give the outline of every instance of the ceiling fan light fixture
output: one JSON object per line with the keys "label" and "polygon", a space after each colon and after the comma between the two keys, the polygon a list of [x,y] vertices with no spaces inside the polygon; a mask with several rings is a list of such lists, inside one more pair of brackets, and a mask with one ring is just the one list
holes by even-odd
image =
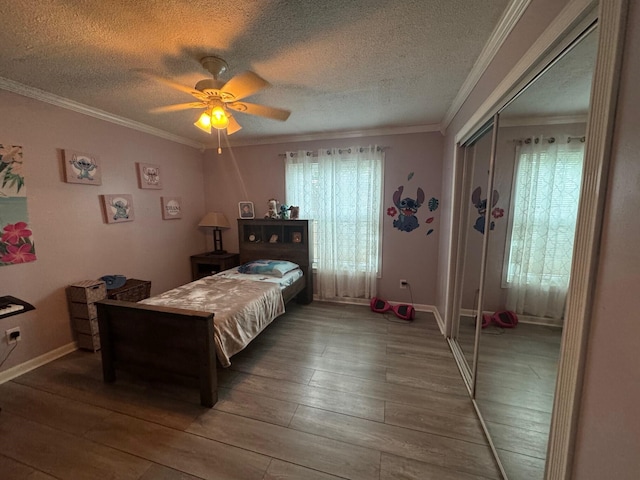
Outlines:
{"label": "ceiling fan light fixture", "polygon": [[211,134],[211,128],[212,124],[211,119],[211,112],[206,111],[201,114],[199,118],[194,124],[197,127],[206,133]]}
{"label": "ceiling fan light fixture", "polygon": [[219,130],[225,129],[229,124],[229,120],[224,110],[221,106],[217,106],[212,109],[210,116],[210,122],[211,126]]}

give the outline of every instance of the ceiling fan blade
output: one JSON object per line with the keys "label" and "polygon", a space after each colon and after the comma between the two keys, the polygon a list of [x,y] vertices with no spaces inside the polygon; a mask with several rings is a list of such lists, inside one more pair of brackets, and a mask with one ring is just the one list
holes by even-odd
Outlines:
{"label": "ceiling fan blade", "polygon": [[147,70],[141,69],[135,70],[140,74],[152,79],[158,82],[166,85],[176,90],[186,93],[190,94],[199,99],[204,99],[203,93],[199,91],[194,88],[184,85],[162,76],[153,73]]}
{"label": "ceiling fan blade", "polygon": [[154,109],[148,110],[152,113],[161,113],[178,111],[197,108],[205,108],[207,107],[206,103],[200,102],[190,102],[188,103],[176,104],[153,108]]}
{"label": "ceiling fan blade", "polygon": [[242,129],[242,127],[236,120],[233,116],[229,115],[228,114],[229,123],[226,129],[227,135],[230,135]]}
{"label": "ceiling fan blade", "polygon": [[235,76],[226,83],[220,90],[224,92],[227,92],[233,95],[233,101],[239,100],[255,93],[269,86],[271,84],[255,73],[250,71],[244,71]]}
{"label": "ceiling fan blade", "polygon": [[287,110],[278,108],[243,102],[226,103],[226,107],[241,112],[281,121],[287,120],[291,112]]}

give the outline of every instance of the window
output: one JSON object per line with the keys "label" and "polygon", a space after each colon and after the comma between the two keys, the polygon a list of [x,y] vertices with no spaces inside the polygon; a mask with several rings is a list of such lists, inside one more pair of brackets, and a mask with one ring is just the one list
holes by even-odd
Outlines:
{"label": "window", "polygon": [[301,217],[313,220],[314,246],[314,266],[317,270],[318,286],[323,298],[350,297],[370,298],[375,292],[376,277],[380,267],[382,183],[383,175],[383,153],[374,147],[363,148],[352,147],[348,149],[321,150],[316,158],[309,152],[287,153],[286,170],[286,204],[300,206]]}
{"label": "window", "polygon": [[[539,138],[516,148],[516,166],[510,218],[510,236],[507,247],[506,283],[509,288],[506,307],[519,313],[558,318],[562,317],[571,268],[575,229],[580,193],[584,148],[581,142],[557,144],[549,143],[548,139]],[[535,307],[537,301],[541,307]]]}

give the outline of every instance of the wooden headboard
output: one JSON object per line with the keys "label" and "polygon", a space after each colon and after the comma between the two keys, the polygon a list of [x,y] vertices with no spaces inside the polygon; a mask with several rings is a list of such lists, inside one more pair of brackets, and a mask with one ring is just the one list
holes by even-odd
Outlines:
{"label": "wooden headboard", "polygon": [[303,272],[306,280],[305,291],[303,295],[305,303],[311,303],[313,296],[312,257],[313,238],[309,228],[309,220],[238,219],[238,220],[239,248],[240,262],[244,263],[254,260],[264,259],[287,260],[298,264]]}

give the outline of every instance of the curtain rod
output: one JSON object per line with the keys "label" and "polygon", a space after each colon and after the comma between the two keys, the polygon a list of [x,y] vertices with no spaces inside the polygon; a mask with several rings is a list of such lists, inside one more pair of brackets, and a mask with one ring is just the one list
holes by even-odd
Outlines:
{"label": "curtain rod", "polygon": [[[385,146],[377,146],[375,151],[384,151],[390,148],[391,147]],[[345,148],[343,149],[338,149],[339,153],[351,153],[351,148]],[[307,155],[310,156],[317,157],[317,155],[310,151],[307,151]],[[286,157],[286,153],[281,153],[277,155],[280,157]],[[360,151],[361,152],[362,152],[368,147],[359,147]],[[330,156],[331,152],[331,149],[327,149],[326,151]],[[297,152],[290,152],[293,156],[297,155]]]}
{"label": "curtain rod", "polygon": [[[539,137],[532,138],[530,137],[528,138],[518,139],[514,139],[513,142],[517,142],[527,144],[533,143],[537,144],[541,141]],[[569,136],[567,139],[567,143],[571,143],[573,141],[577,140],[583,144],[586,140],[586,136],[577,137],[573,137]],[[556,142],[556,137],[549,137],[544,140],[551,144]]]}

